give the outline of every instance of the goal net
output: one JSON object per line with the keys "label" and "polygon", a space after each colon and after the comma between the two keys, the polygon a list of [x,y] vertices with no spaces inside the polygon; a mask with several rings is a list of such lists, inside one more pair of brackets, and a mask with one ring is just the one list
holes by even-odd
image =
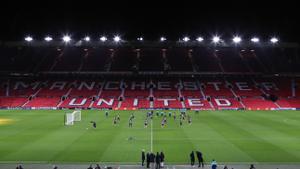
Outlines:
{"label": "goal net", "polygon": [[64,121],[66,126],[67,125],[72,125],[75,123],[73,122],[80,121],[81,121],[81,112],[80,110],[76,110],[71,113],[66,113],[65,116]]}

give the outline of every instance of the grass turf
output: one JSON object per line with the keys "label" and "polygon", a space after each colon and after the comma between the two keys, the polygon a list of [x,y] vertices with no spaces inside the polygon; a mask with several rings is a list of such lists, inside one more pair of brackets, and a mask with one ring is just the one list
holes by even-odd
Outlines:
{"label": "grass turf", "polygon": [[[183,126],[179,126],[179,119],[168,118],[168,123],[166,127],[162,128],[160,124],[162,117],[154,117],[152,129],[150,121],[148,128],[144,128],[144,121],[147,111],[134,111],[135,117],[132,129],[128,127],[128,120],[132,111],[111,111],[108,118],[105,117],[104,111],[94,110],[90,110],[82,111],[82,121],[72,126],[64,126],[64,113],[72,111],[62,110],[0,110],[0,162],[9,161],[21,162],[28,161],[59,162],[90,162],[94,161],[107,162],[124,162],[135,163],[140,161],[141,150],[150,151],[151,143],[151,130],[153,135],[153,151],[164,151],[167,162],[178,163],[187,163],[189,160],[189,153],[193,150],[199,150],[203,152],[205,160],[208,161],[215,159],[219,162],[300,162],[300,113],[296,111],[200,111],[198,115],[191,111],[187,113],[191,115],[193,123],[189,125],[185,121]],[[119,125],[113,126],[113,116],[118,113],[121,115],[121,121]],[[90,121],[97,121],[97,129],[92,129]]]}

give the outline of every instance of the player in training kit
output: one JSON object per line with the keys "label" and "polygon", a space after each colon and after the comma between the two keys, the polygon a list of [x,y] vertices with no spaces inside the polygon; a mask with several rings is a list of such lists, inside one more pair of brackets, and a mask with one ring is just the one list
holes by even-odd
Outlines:
{"label": "player in training kit", "polygon": [[161,122],[161,127],[164,127],[165,123],[165,121],[163,119]]}
{"label": "player in training kit", "polygon": [[93,128],[96,128],[96,122],[95,121],[91,121]]}
{"label": "player in training kit", "polygon": [[129,120],[129,127],[132,127],[133,122],[131,117]]}
{"label": "player in training kit", "polygon": [[113,120],[113,124],[116,125],[117,123],[117,117],[115,116]]}
{"label": "player in training kit", "polygon": [[108,116],[108,111],[106,111],[105,113],[106,119]]}
{"label": "player in training kit", "polygon": [[191,124],[192,122],[192,120],[190,116],[188,114],[187,119],[188,117],[188,123]]}
{"label": "player in training kit", "polygon": [[130,117],[131,119],[135,119],[133,118],[135,117],[133,113],[132,113]]}
{"label": "player in training kit", "polygon": [[167,117],[164,117],[163,120],[166,125],[167,122]]}
{"label": "player in training kit", "polygon": [[117,121],[120,122],[120,115],[118,113],[117,117]]}
{"label": "player in training kit", "polygon": [[148,124],[148,119],[146,119],[144,123],[144,128],[147,128]]}
{"label": "player in training kit", "polygon": [[183,123],[182,122],[182,118],[180,118],[180,125],[181,127]]}

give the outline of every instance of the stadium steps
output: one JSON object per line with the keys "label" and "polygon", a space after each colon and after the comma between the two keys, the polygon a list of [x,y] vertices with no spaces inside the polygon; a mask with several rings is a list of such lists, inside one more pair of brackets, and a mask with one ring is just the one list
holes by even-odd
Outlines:
{"label": "stadium steps", "polygon": [[56,107],[60,107],[63,103],[64,101],[61,99],[59,103],[58,103]]}
{"label": "stadium steps", "polygon": [[182,108],[185,109],[186,107],[183,101],[181,101]]}
{"label": "stadium steps", "polygon": [[201,85],[198,79],[196,82],[198,87],[200,91],[200,95],[201,94],[203,99],[207,98],[206,97],[204,92],[202,88],[201,89]]}
{"label": "stadium steps", "polygon": [[211,101],[208,102],[210,106],[214,111],[216,109]]}
{"label": "stadium steps", "polygon": [[23,107],[27,105],[30,101],[29,99],[20,107]]}
{"label": "stadium steps", "polygon": [[153,101],[150,101],[150,108],[154,108],[154,104]]}
{"label": "stadium steps", "polygon": [[243,104],[242,99],[240,99],[239,103],[241,104],[244,109],[246,109],[246,107],[244,103]]}
{"label": "stadium steps", "polygon": [[275,105],[280,109],[281,109],[281,106],[276,102],[274,102]]}
{"label": "stadium steps", "polygon": [[68,97],[70,94],[73,88],[70,88],[64,96]]}

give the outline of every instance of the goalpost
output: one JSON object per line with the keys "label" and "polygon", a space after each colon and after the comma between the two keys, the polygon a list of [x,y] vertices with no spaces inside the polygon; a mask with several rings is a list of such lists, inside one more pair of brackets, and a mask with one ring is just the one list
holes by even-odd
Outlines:
{"label": "goalpost", "polygon": [[76,110],[71,113],[66,113],[64,117],[65,117],[64,120],[64,124],[67,125],[72,125],[75,123],[73,122],[81,121],[81,110]]}

